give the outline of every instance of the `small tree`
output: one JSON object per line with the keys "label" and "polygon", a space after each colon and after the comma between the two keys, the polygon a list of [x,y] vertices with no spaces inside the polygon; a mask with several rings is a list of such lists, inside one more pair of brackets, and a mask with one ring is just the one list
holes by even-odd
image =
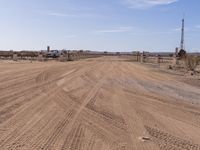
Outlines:
{"label": "small tree", "polygon": [[187,57],[187,55],[186,51],[181,49],[178,54],[178,57],[181,59],[183,59]]}

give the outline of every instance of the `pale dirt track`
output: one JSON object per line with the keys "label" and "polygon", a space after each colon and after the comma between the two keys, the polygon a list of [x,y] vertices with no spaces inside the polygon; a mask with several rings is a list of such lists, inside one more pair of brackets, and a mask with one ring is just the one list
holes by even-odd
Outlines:
{"label": "pale dirt track", "polygon": [[[171,75],[158,72],[139,64],[121,60],[116,57],[103,57],[101,58],[72,62],[62,63],[56,62],[34,63],[0,63],[0,150],[79,150],[180,150],[200,150],[200,88],[177,81],[177,77]],[[150,138],[145,141],[142,140],[142,137]]]}

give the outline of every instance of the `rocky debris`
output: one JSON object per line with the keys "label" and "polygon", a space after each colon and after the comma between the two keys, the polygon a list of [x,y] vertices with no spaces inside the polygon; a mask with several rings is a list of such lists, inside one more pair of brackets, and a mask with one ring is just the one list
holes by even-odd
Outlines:
{"label": "rocky debris", "polygon": [[143,137],[139,137],[138,139],[143,142],[150,141],[151,140],[150,137],[146,136],[141,136]]}

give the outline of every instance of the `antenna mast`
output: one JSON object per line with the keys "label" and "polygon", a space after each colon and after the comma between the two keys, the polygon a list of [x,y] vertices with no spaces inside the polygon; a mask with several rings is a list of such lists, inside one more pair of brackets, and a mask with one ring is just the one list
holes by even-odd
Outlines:
{"label": "antenna mast", "polygon": [[184,44],[185,40],[184,42],[184,36],[185,28],[184,30],[185,24],[184,26],[185,21],[183,16],[182,22],[182,26],[181,35],[181,39],[180,50],[185,50],[185,42]]}

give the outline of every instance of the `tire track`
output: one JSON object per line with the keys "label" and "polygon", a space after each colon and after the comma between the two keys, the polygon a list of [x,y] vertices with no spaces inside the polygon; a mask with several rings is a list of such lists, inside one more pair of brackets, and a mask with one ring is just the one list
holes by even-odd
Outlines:
{"label": "tire track", "polygon": [[52,145],[54,145],[59,135],[60,135],[64,128],[66,128],[66,127],[69,123],[71,119],[72,119],[76,112],[73,108],[72,110],[69,111],[65,117],[65,119],[58,123],[49,139],[44,143],[43,148],[44,149],[48,150],[51,149]]}
{"label": "tire track", "polygon": [[[164,150],[199,150],[198,138],[200,137],[199,124],[199,106],[182,102],[178,99],[169,96],[173,92],[166,94],[169,90],[179,90],[183,89],[186,94],[188,86],[185,89],[184,84],[176,81],[169,76],[155,72],[143,66],[122,60],[116,57],[102,57],[102,58],[73,62],[62,63],[56,62],[48,62],[29,65],[22,65],[14,64],[7,67],[0,67],[6,70],[1,73],[0,81],[4,82],[0,87],[0,126],[0,149],[5,150],[91,150],[131,150],[135,149],[144,150],[155,150],[159,149]],[[157,90],[164,84],[166,93],[161,93]],[[152,85],[154,89],[158,91],[153,93],[145,87],[146,84],[149,89]],[[147,140],[145,142],[140,139],[147,136]],[[175,82],[175,86],[165,86],[171,84]],[[193,91],[190,94],[195,96]],[[19,70],[14,68],[18,66]],[[180,89],[179,86],[183,85]]]}
{"label": "tire track", "polygon": [[200,150],[200,145],[194,144],[192,142],[185,140],[184,140],[180,138],[159,130],[148,126],[145,126],[146,129],[149,134],[153,139],[152,140],[159,145],[162,150],[176,149],[189,150]]}

